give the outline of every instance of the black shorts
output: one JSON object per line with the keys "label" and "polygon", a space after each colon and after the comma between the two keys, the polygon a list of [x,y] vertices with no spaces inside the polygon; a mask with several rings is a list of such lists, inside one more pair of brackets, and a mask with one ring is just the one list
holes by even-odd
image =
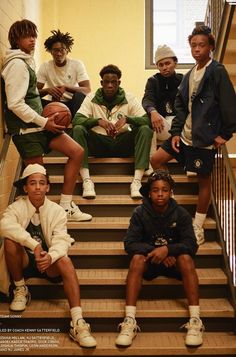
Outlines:
{"label": "black shorts", "polygon": [[48,276],[45,272],[43,273],[39,272],[36,265],[35,258],[34,254],[30,253],[27,249],[26,252],[29,258],[29,262],[28,266],[24,269],[23,274],[24,278],[29,278],[34,277],[46,279],[52,283],[58,283],[62,282],[62,280],[61,276],[51,277]]}
{"label": "black shorts", "polygon": [[197,148],[192,146],[186,145],[180,139],[180,145],[179,150],[180,150],[179,154],[172,149],[171,142],[172,138],[170,138],[161,145],[162,149],[175,158],[183,167],[185,171],[197,172],[197,174],[210,175],[213,169],[214,164],[215,160],[215,156],[217,151],[215,149],[211,149]]}
{"label": "black shorts", "polygon": [[170,278],[174,278],[179,280],[183,280],[182,279],[181,273],[177,270],[176,266],[168,267],[166,267],[163,263],[157,264],[152,263],[148,261],[147,264],[147,268],[143,276],[144,279],[149,281],[159,276],[165,276]]}

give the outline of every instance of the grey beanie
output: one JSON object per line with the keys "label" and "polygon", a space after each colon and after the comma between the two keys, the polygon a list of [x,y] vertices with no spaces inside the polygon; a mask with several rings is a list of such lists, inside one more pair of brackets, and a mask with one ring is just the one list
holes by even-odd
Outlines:
{"label": "grey beanie", "polygon": [[177,58],[176,54],[175,54],[171,48],[166,45],[159,45],[155,53],[155,62],[156,64],[161,60],[165,58],[170,58],[175,57]]}

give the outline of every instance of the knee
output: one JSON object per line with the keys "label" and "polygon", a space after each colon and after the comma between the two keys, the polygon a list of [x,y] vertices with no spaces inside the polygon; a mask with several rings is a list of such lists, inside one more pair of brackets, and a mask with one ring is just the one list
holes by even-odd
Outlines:
{"label": "knee", "polygon": [[7,254],[14,254],[20,251],[21,249],[21,245],[18,243],[8,238],[5,238],[4,241],[4,253]]}
{"label": "knee", "polygon": [[145,256],[139,254],[135,254],[137,255],[134,255],[131,261],[129,269],[131,272],[142,273],[143,273],[146,263]]}
{"label": "knee", "polygon": [[150,163],[154,170],[155,169],[159,169],[161,167],[161,163],[159,159],[158,158],[157,152],[153,154],[150,158]]}
{"label": "knee", "polygon": [[153,130],[147,125],[143,125],[138,128],[138,133],[143,136],[149,138],[151,140],[153,136]]}
{"label": "knee", "polygon": [[186,274],[190,273],[192,274],[194,270],[195,272],[195,267],[194,262],[191,256],[187,254],[183,254],[178,257],[177,258],[177,267],[178,265],[180,272],[181,270],[181,274]]}
{"label": "knee", "polygon": [[61,276],[68,274],[72,274],[70,273],[74,272],[74,267],[70,258],[66,256],[60,258],[56,261],[56,265],[59,271],[60,271],[60,275],[63,275]]}
{"label": "knee", "polygon": [[77,139],[81,137],[81,136],[85,136],[87,133],[87,131],[85,127],[81,125],[75,125],[73,128],[73,137],[77,142]]}

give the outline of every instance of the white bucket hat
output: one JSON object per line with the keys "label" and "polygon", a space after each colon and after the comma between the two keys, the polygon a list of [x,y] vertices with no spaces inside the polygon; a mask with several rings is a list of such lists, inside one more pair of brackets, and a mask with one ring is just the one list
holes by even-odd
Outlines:
{"label": "white bucket hat", "polygon": [[46,170],[42,165],[38,164],[29,164],[24,170],[20,179],[14,182],[14,186],[18,188],[22,187],[23,181],[26,178],[31,175],[36,173],[40,173],[46,176],[47,175]]}

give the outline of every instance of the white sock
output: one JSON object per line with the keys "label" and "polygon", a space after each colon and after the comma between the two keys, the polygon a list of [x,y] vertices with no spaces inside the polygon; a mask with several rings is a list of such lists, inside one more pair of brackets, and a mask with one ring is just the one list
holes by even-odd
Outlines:
{"label": "white sock", "polygon": [[203,225],[206,218],[206,214],[196,212],[195,214],[194,223],[197,226],[201,228],[202,228]]}
{"label": "white sock", "polygon": [[125,308],[125,315],[126,317],[130,317],[134,319],[135,319],[136,311],[136,306],[130,306],[126,305]]}
{"label": "white sock", "polygon": [[136,169],[134,175],[134,180],[137,180],[141,181],[144,173],[144,169]]}
{"label": "white sock", "polygon": [[16,287],[21,287],[25,286],[25,281],[23,277],[22,279],[18,281],[14,281],[15,288]]}
{"label": "white sock", "polygon": [[72,319],[73,326],[75,326],[76,325],[78,320],[83,318],[82,313],[82,308],[79,306],[78,306],[71,308],[70,311]]}
{"label": "white sock", "polygon": [[83,181],[88,180],[86,179],[90,179],[90,175],[89,170],[88,168],[81,168],[80,171],[80,175]]}
{"label": "white sock", "polygon": [[71,207],[72,195],[61,194],[60,201],[60,205],[65,209],[69,209]]}
{"label": "white sock", "polygon": [[189,312],[190,318],[196,318],[200,319],[200,306],[198,305],[190,305],[189,308]]}

